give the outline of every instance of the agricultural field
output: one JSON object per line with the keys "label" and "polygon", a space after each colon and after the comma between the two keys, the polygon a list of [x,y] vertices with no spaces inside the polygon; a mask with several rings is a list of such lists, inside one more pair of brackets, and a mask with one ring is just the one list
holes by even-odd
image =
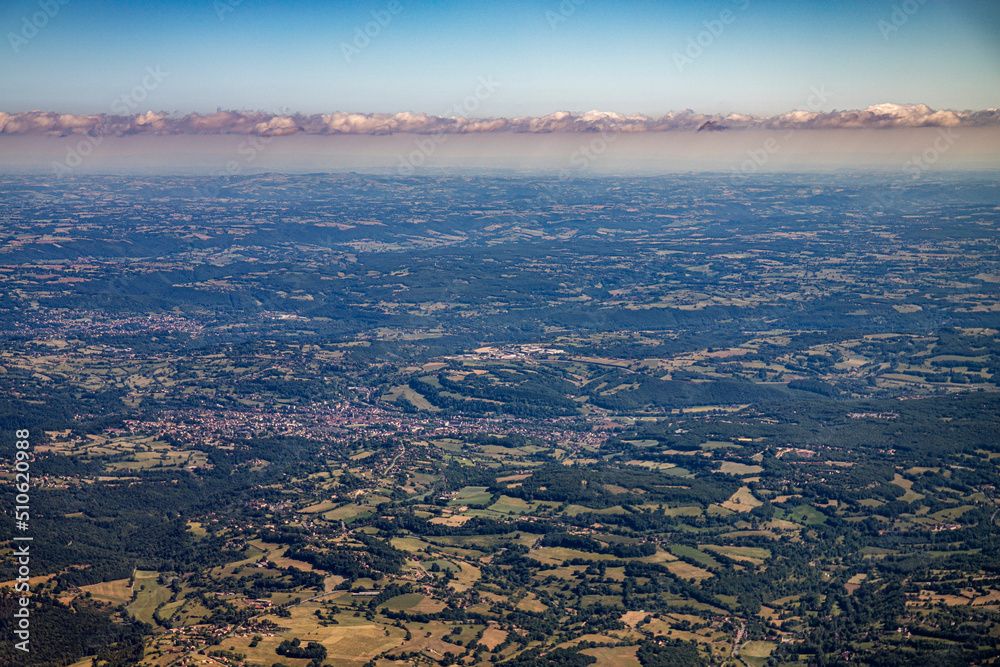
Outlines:
{"label": "agricultural field", "polygon": [[[0,391],[0,422],[31,433],[33,624],[83,637],[50,664],[108,667],[338,667],[544,665],[804,667],[823,664],[993,664],[1000,649],[1000,403],[996,281],[999,196],[994,178],[899,182],[847,173],[826,179],[806,174],[761,176],[753,188],[735,188],[705,176],[572,178],[556,206],[539,180],[513,175],[399,179],[367,174],[245,174],[228,185],[225,208],[187,197],[190,180],[78,176],[43,188],[26,179],[0,176]],[[903,192],[891,212],[870,211],[881,191]],[[0,614],[0,656],[9,655],[10,621]],[[10,457],[0,464],[0,477],[12,487],[17,472]],[[0,588],[0,605],[15,601],[13,574]],[[14,573],[13,541],[0,543],[0,555]]]}

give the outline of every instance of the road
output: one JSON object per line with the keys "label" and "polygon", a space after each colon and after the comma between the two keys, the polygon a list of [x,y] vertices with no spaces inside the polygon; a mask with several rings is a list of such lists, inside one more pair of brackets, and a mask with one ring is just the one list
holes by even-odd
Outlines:
{"label": "road", "polygon": [[400,447],[400,452],[395,456],[390,464],[386,470],[386,475],[390,474],[392,470],[395,466],[397,461],[401,456],[405,454],[405,446],[401,442]]}
{"label": "road", "polygon": [[733,647],[731,652],[731,656],[739,661],[747,667],[753,667],[739,656],[739,648],[744,636],[747,634],[747,627],[745,622],[741,620],[741,626],[733,642]]}

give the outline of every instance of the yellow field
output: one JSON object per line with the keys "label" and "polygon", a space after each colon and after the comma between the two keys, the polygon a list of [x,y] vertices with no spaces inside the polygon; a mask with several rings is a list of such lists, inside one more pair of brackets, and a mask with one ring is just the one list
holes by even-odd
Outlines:
{"label": "yellow field", "polygon": [[468,562],[458,562],[457,564],[461,569],[455,573],[456,579],[451,583],[457,592],[462,592],[472,587],[481,577],[481,570]]}
{"label": "yellow field", "polygon": [[585,649],[580,653],[598,658],[595,667],[639,667],[640,663],[636,657],[637,646],[626,646],[624,647],[606,647]]}
{"label": "yellow field", "polygon": [[331,510],[337,505],[331,500],[328,499],[321,502],[299,510],[301,513],[312,514]]}
{"label": "yellow field", "polygon": [[128,578],[116,580],[80,587],[84,592],[90,592],[93,597],[101,600],[108,601],[115,605],[130,602],[132,595],[132,590],[128,585]]}
{"label": "yellow field", "polygon": [[659,563],[677,560],[677,557],[673,554],[658,548],[655,554],[637,559],[642,562],[651,563]]}
{"label": "yellow field", "polygon": [[739,512],[748,512],[757,507],[761,506],[763,503],[754,497],[748,486],[744,486],[739,489],[730,499],[722,503],[721,506],[732,511]]}
{"label": "yellow field", "polygon": [[365,508],[354,504],[350,504],[327,512],[323,514],[323,518],[329,521],[346,521],[367,511]]}
{"label": "yellow field", "polygon": [[759,641],[751,641],[740,647],[740,655],[746,657],[767,658],[776,647],[773,642]]}
{"label": "yellow field", "polygon": [[[400,642],[398,652],[420,652],[436,661],[442,657],[445,652],[458,653],[463,650],[453,644],[443,641],[444,637],[450,635],[455,626],[437,621],[426,623],[409,625],[412,636],[410,640]],[[468,630],[475,628],[466,625],[461,636],[464,639],[468,639]]]}
{"label": "yellow field", "polygon": [[707,545],[699,545],[699,548],[705,549],[716,552],[729,557],[735,560],[743,560],[760,564],[771,556],[770,551],[764,548],[750,547],[727,546]]}
{"label": "yellow field", "polygon": [[135,601],[127,607],[128,611],[144,622],[154,624],[153,614],[159,604],[167,602],[171,596],[171,591],[165,586],[160,586],[157,582],[159,572],[153,571],[136,570],[134,590],[138,593]]}
{"label": "yellow field", "polygon": [[[284,628],[279,636],[265,638],[257,648],[249,649],[249,637],[227,639],[225,643],[227,647],[231,645],[248,655],[248,660],[262,664],[271,664],[276,661],[275,649],[282,639],[300,638],[303,644],[313,641],[323,644],[328,650],[327,662],[338,667],[360,665],[380,653],[398,646],[403,642],[405,632],[398,628],[366,621],[363,617],[355,617],[348,613],[337,614],[338,625],[318,626],[314,612],[321,607],[318,603],[310,602],[290,608],[293,617],[284,619],[267,616]],[[286,664],[292,665],[293,661],[285,659]]]}
{"label": "yellow field", "polygon": [[720,466],[718,472],[736,475],[750,475],[762,472],[763,471],[763,467],[755,465],[748,465],[731,461],[724,461]]}
{"label": "yellow field", "polygon": [[679,560],[666,563],[666,566],[673,574],[684,579],[688,579],[693,578],[699,581],[713,576],[711,572]]}
{"label": "yellow field", "polygon": [[427,547],[427,544],[418,538],[410,537],[396,537],[391,539],[391,545],[395,548],[413,553],[421,551]]}
{"label": "yellow field", "polygon": [[482,637],[479,642],[491,650],[496,646],[503,642],[507,637],[507,632],[491,625],[483,633]]}
{"label": "yellow field", "polygon": [[561,547],[544,547],[527,553],[528,557],[539,561],[546,564],[552,563],[559,564],[565,561],[578,558],[597,561],[602,560],[617,560],[612,554],[597,554]]}
{"label": "yellow field", "polygon": [[429,520],[429,523],[454,527],[455,526],[460,526],[472,518],[471,514],[468,516],[460,514],[453,514],[455,515],[440,516]]}
{"label": "yellow field", "polygon": [[904,489],[906,493],[899,499],[905,502],[910,502],[921,499],[925,497],[923,494],[917,493],[912,491],[913,482],[896,473],[891,483]]}

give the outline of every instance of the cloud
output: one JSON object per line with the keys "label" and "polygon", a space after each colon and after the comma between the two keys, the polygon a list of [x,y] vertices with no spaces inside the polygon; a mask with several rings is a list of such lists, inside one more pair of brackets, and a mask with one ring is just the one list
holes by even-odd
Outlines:
{"label": "cloud", "polygon": [[150,111],[132,116],[63,114],[58,112],[34,111],[12,114],[0,112],[0,134],[49,136],[92,135],[120,136],[137,134],[170,135],[228,134],[277,136],[301,133],[319,135],[378,135],[402,133],[427,134],[546,133],[578,133],[601,132],[630,133],[761,129],[780,130],[809,129],[882,129],[932,127],[1000,127],[1000,111],[993,109],[978,111],[934,110],[923,104],[907,105],[885,103],[858,110],[822,112],[795,110],[775,116],[700,114],[690,110],[669,113],[659,118],[595,111],[581,113],[562,111],[539,117],[493,118],[486,119],[433,116],[421,113],[371,114],[337,112],[307,116],[299,114],[277,115],[264,112],[230,111],[180,116]]}

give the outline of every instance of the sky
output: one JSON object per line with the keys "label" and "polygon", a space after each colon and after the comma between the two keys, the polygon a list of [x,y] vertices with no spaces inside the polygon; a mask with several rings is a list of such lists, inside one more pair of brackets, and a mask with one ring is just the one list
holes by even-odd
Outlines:
{"label": "sky", "polygon": [[[33,0],[5,0],[0,6],[0,111],[14,114],[35,109],[77,114],[141,113],[149,109],[175,114],[209,113],[224,109],[307,114],[411,112],[473,118],[539,116],[559,111],[601,110],[655,117],[689,108],[701,113],[775,115],[795,109],[861,109],[878,103],[926,104],[933,109],[978,110],[1000,107],[1000,2],[964,0],[846,0],[842,2],[727,0],[716,2],[609,2],[598,0],[475,2],[402,0],[265,2],[257,0]],[[809,97],[815,88],[829,92],[821,101]]]}

